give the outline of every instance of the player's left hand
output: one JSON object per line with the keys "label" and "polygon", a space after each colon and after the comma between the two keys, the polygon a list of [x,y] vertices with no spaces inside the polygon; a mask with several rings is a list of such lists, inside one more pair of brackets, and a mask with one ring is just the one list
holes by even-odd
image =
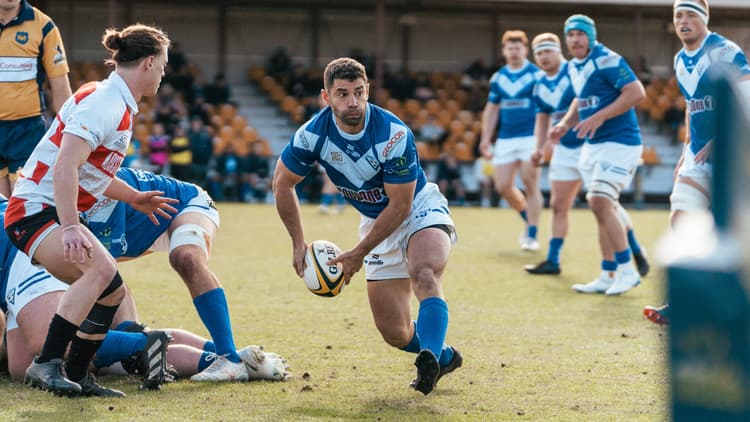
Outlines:
{"label": "player's left hand", "polygon": [[699,164],[703,164],[707,162],[712,152],[712,140],[709,140],[706,144],[695,156],[695,163]]}
{"label": "player's left hand", "polygon": [[343,270],[343,277],[346,284],[349,284],[352,277],[356,273],[361,269],[365,255],[359,253],[354,250],[350,250],[344,252],[337,257],[327,262],[326,265],[335,265],[341,262]]}
{"label": "player's left hand", "polygon": [[129,204],[136,210],[148,216],[154,225],[159,225],[159,222],[156,216],[157,215],[169,220],[172,218],[167,212],[175,214],[179,211],[169,204],[179,204],[179,200],[172,198],[163,197],[164,192],[160,191],[138,191],[135,196],[135,199]]}
{"label": "player's left hand", "polygon": [[579,122],[572,130],[577,133],[577,138],[582,139],[590,139],[594,137],[597,130],[604,124],[604,119],[597,113],[596,113]]}

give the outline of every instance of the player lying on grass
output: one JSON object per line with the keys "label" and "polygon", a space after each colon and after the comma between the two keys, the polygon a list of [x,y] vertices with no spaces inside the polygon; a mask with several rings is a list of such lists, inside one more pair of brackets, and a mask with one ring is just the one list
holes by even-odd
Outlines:
{"label": "player lying on grass", "polygon": [[[93,207],[87,216],[91,229],[115,258],[122,259],[137,257],[149,251],[164,249],[168,243],[171,247],[170,261],[190,287],[190,283],[196,276],[208,273],[207,279],[218,284],[218,279],[207,269],[207,258],[210,242],[214,237],[218,223],[218,212],[212,207],[210,198],[198,187],[168,178],[130,169],[122,169],[119,175],[131,185],[159,185],[168,190],[170,195],[181,200],[174,220],[170,224],[151,231],[150,222],[139,218],[139,214],[125,204],[107,200]],[[3,282],[8,293],[2,296],[4,304],[12,307],[9,317],[15,315],[32,299],[39,299],[29,296],[37,290],[64,292],[68,285],[61,284],[52,287],[51,276],[36,269],[29,264],[31,274],[16,280],[10,270],[15,266],[8,265],[4,266]],[[218,357],[209,361],[208,376],[204,370],[193,379],[198,381],[211,380],[248,380],[252,374],[248,372],[247,363],[242,361],[228,365],[216,365],[227,360],[226,352],[222,351],[218,342],[213,341],[211,348],[215,348]],[[199,240],[178,234],[187,228],[194,234],[203,233]],[[285,367],[280,358],[274,363],[280,370],[280,379],[285,377]],[[217,310],[209,308],[210,323],[216,326]],[[3,250],[14,255],[26,257],[22,254],[16,254],[9,242]],[[23,284],[17,289],[7,286],[8,279]],[[228,332],[233,353],[240,357],[234,348],[230,328]],[[40,319],[37,312],[29,312],[34,321]],[[135,315],[134,306],[128,306],[132,311],[126,311],[125,315]],[[199,313],[203,317],[198,302],[199,298],[195,300]],[[228,314],[223,314],[224,322],[228,325]],[[44,298],[55,303],[53,296]],[[208,234],[202,231],[214,227]],[[198,242],[203,242],[204,248],[197,246]],[[219,333],[227,336],[226,330]],[[30,330],[31,335],[38,330]],[[23,292],[28,296],[20,297]],[[212,368],[221,370],[212,372]],[[196,255],[195,250],[201,251]]]}

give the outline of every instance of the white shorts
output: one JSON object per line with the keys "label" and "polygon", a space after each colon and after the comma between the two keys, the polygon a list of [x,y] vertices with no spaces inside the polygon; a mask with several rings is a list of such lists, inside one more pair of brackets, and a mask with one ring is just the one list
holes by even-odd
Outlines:
{"label": "white shorts", "polygon": [[25,306],[35,299],[51,292],[60,291],[66,291],[69,287],[69,285],[55,278],[42,267],[33,265],[29,257],[19,250],[10,265],[10,269],[8,275],[5,300],[7,305],[6,322],[8,331],[19,328],[16,317]]}
{"label": "white shorts", "polygon": [[595,144],[584,143],[579,161],[579,166],[585,187],[588,191],[587,197],[595,192],[604,194],[616,202],[619,198],[619,193],[630,185],[641,157],[643,149],[643,145],[628,145],[612,142],[606,142]]}
{"label": "white shorts", "polygon": [[582,176],[578,164],[582,148],[582,146],[574,148],[569,148],[558,144],[554,146],[551,162],[549,166],[549,181],[574,181],[581,180]]}
{"label": "white shorts", "polygon": [[[218,230],[220,223],[220,218],[218,210],[214,207],[207,206],[207,204],[213,203],[213,201],[206,191],[199,188],[198,194],[189,201],[187,206],[177,214],[173,216],[173,220],[178,216],[190,213],[199,213],[204,215],[215,224]],[[148,249],[147,253],[156,252],[168,251],[170,243],[169,231],[164,231],[153,243]],[[207,245],[209,250],[211,245]]]}
{"label": "white shorts", "polygon": [[678,177],[680,176],[689,178],[696,182],[706,191],[710,191],[711,178],[712,172],[712,165],[706,162],[702,163],[695,163],[695,155],[689,147],[690,146],[686,144],[684,148],[684,158],[680,167],[678,170]]}
{"label": "white shorts", "polygon": [[[451,242],[455,243],[457,238],[454,224],[451,218],[446,198],[442,195],[435,184],[427,183],[420,193],[414,199],[410,215],[395,231],[372,250],[364,259],[366,280],[384,280],[409,278],[406,257],[408,242],[411,236],[418,231],[431,226],[444,225],[448,227],[450,231]],[[368,217],[362,216],[359,228],[360,239],[366,236],[371,230],[375,220]]]}
{"label": "white shorts", "polygon": [[493,155],[492,164],[495,166],[512,163],[518,161],[522,161],[529,162],[536,147],[536,138],[533,136],[509,138],[498,138],[495,143],[493,149]]}

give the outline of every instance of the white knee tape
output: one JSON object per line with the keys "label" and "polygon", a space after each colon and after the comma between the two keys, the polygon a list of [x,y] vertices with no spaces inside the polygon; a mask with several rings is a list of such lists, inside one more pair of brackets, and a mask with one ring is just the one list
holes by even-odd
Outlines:
{"label": "white knee tape", "polygon": [[595,180],[590,183],[586,198],[589,199],[592,197],[603,197],[608,198],[614,202],[618,201],[619,197],[619,188],[609,182],[601,180]]}
{"label": "white knee tape", "polygon": [[184,224],[175,229],[170,236],[170,242],[169,251],[170,253],[177,248],[184,245],[194,245],[200,247],[205,252],[207,256],[210,256],[210,239],[204,228],[199,225],[193,224]]}
{"label": "white knee tape", "polygon": [[627,212],[623,206],[619,202],[615,203],[615,208],[617,212],[618,217],[622,225],[627,229],[632,229],[633,225],[632,220]]}
{"label": "white knee tape", "polygon": [[702,192],[689,184],[683,183],[675,183],[672,194],[670,196],[671,211],[688,211],[705,210],[709,209],[710,203],[709,198]]}

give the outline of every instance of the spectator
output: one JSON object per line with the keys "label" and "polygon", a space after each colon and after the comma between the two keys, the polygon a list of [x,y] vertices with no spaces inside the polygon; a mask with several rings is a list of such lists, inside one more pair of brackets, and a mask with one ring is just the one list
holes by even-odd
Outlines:
{"label": "spectator", "polygon": [[217,201],[222,201],[225,199],[235,202],[238,198],[238,191],[240,179],[240,174],[242,166],[242,159],[236,152],[232,143],[227,143],[222,154],[214,158],[212,168],[209,177],[211,181],[209,185],[209,195]]}
{"label": "spectator", "polygon": [[175,127],[186,114],[184,105],[175,92],[174,88],[169,85],[162,85],[160,92],[154,108],[154,121],[162,125],[165,133],[172,134]]}
{"label": "spectator", "polygon": [[209,114],[207,110],[207,105],[205,99],[201,96],[197,96],[194,100],[190,105],[188,112],[188,116],[191,121],[197,118],[202,121],[204,125],[209,124],[210,120]]}
{"label": "spectator", "polygon": [[414,97],[416,86],[416,82],[404,70],[400,70],[388,84],[387,87],[390,90],[392,98],[402,101]]}
{"label": "spectator", "polygon": [[465,189],[462,182],[459,164],[452,152],[446,151],[442,156],[438,166],[438,170],[437,183],[441,192],[449,199],[453,199],[457,201],[458,205],[465,205]]}
{"label": "spectator", "polygon": [[186,57],[184,53],[181,49],[181,45],[177,42],[173,42],[170,47],[168,54],[168,65],[172,68],[175,73],[180,73],[187,63]]}
{"label": "spectator", "polygon": [[123,161],[122,165],[123,167],[138,168],[142,168],[144,163],[142,155],[142,141],[138,139],[133,135],[130,142],[128,146],[127,154]]}
{"label": "spectator", "polygon": [[154,123],[152,130],[152,135],[148,138],[149,156],[149,162],[153,167],[155,173],[159,174],[163,172],[168,162],[168,153],[169,137],[165,132],[164,126],[160,123]]}
{"label": "spectator", "polygon": [[264,155],[264,145],[262,141],[257,141],[252,144],[251,151],[246,159],[245,172],[243,175],[242,198],[245,202],[265,202],[270,184],[269,173],[270,175],[270,165],[268,157]]}
{"label": "spectator", "polygon": [[192,158],[192,166],[191,173],[193,182],[205,188],[207,185],[207,176],[211,159],[213,155],[213,138],[200,118],[193,118],[191,121],[191,127],[188,133],[188,137]]}
{"label": "spectator", "polygon": [[203,95],[207,103],[215,105],[219,105],[229,103],[231,93],[224,75],[225,74],[219,73],[215,75],[213,83],[203,87]]}
{"label": "spectator", "polygon": [[679,96],[673,100],[669,108],[665,111],[664,118],[664,123],[669,127],[672,142],[676,144],[680,142],[684,142],[684,140],[678,139],[679,127],[685,123],[685,99],[681,96]]}
{"label": "spectator", "polygon": [[286,80],[285,87],[288,94],[296,98],[300,99],[304,97],[306,93],[307,75],[304,66],[301,64],[295,64],[290,71],[285,79]]}
{"label": "spectator", "polygon": [[292,64],[291,59],[288,54],[285,47],[279,45],[273,52],[269,58],[267,69],[267,73],[277,79],[277,81],[281,81],[284,76],[290,71]]}
{"label": "spectator", "polygon": [[175,127],[174,135],[169,142],[169,153],[170,173],[172,177],[184,181],[190,181],[192,178],[191,170],[192,166],[192,153],[189,138],[187,137],[185,129],[181,126]]}
{"label": "spectator", "polygon": [[444,142],[448,135],[447,131],[438,123],[436,116],[430,115],[425,123],[419,129],[416,136],[416,141],[420,142],[424,142],[432,144],[440,145]]}

